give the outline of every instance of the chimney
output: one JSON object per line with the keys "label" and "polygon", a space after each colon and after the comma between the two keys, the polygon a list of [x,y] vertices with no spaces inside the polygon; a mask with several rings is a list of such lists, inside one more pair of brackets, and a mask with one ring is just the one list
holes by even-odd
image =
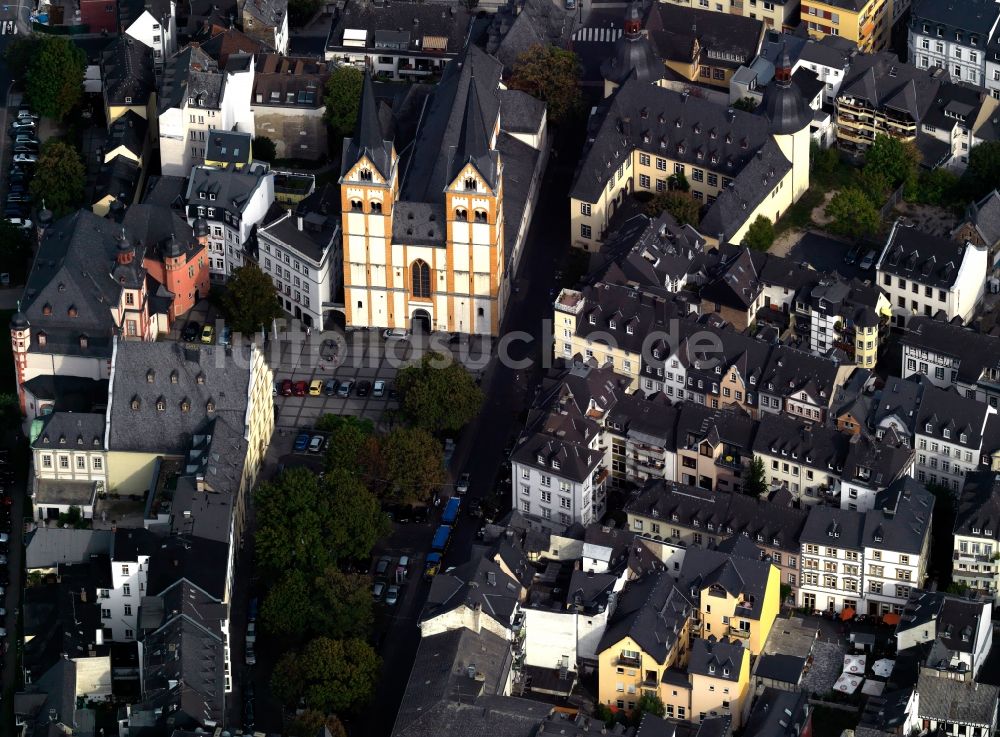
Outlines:
{"label": "chimney", "polygon": [[297,217],[297,229],[302,232],[304,221],[303,216],[299,215]]}

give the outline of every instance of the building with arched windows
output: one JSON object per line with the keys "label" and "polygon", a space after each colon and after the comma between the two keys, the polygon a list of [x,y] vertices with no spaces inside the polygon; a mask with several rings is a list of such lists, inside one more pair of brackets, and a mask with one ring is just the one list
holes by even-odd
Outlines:
{"label": "building with arched windows", "polygon": [[[544,105],[523,93],[501,89],[501,62],[472,46],[446,66],[440,82],[429,94],[414,90],[391,115],[377,104],[373,82],[366,76],[355,134],[345,140],[340,182],[344,262],[344,307],[348,326],[438,330],[474,334],[498,334],[512,274],[530,219],[543,166],[546,118]],[[415,127],[407,116],[420,118]]]}

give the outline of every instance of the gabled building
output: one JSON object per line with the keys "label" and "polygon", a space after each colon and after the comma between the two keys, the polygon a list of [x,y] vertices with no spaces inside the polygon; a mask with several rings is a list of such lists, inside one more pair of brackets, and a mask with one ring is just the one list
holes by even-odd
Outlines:
{"label": "gabled building", "polygon": [[1000,549],[1000,482],[994,472],[985,470],[967,474],[958,497],[954,532],[954,561],[952,567],[953,580],[987,596],[995,598],[1000,582],[1000,568],[996,556]]}
{"label": "gabled building", "polygon": [[716,410],[694,403],[687,402],[680,405],[677,422],[676,437],[676,450],[677,466],[674,477],[681,483],[710,490],[742,491],[746,470],[751,460],[751,452],[758,424],[746,413],[737,407]]}
{"label": "gabled building", "polygon": [[52,412],[39,421],[41,427],[33,431],[31,441],[34,474],[30,491],[33,510],[32,517],[38,521],[58,520],[60,514],[68,514],[71,507],[76,507],[84,519],[92,519],[98,494],[107,493],[107,455],[104,445],[104,413]]}
{"label": "gabled building", "polygon": [[956,733],[988,735],[994,733],[997,727],[997,704],[1000,699],[1000,688],[982,683],[957,680],[938,674],[929,668],[922,668],[916,687],[918,722],[923,729],[930,730],[954,729]]}
{"label": "gabled building", "polygon": [[831,35],[841,37],[855,43],[861,52],[876,52],[888,47],[894,18],[892,8],[893,2],[885,0],[807,0],[801,7],[800,15],[801,23],[806,26],[812,38],[821,39]]}
{"label": "gabled building", "polygon": [[967,205],[963,221],[952,231],[951,235],[956,241],[972,243],[978,246],[985,246],[989,252],[989,264],[995,263],[998,250],[1000,246],[1000,192],[995,189],[979,201]]}
{"label": "gabled building", "polygon": [[726,241],[740,243],[750,223],[760,214],[774,221],[808,188],[809,123],[812,117],[791,78],[790,62],[783,62],[766,94],[764,117],[725,107],[694,96],[654,86],[639,79],[625,81],[600,107],[593,134],[588,139],[570,194],[571,239],[575,247],[595,252],[606,236],[612,216],[628,193],[663,191],[670,176],[684,173],[695,199],[707,206],[698,229],[713,246]]}
{"label": "gabled building", "polygon": [[917,453],[916,478],[922,483],[938,484],[957,493],[961,489],[966,473],[982,469],[984,457],[989,455],[989,446],[986,441],[987,424],[997,411],[994,407],[960,395],[955,391],[925,385],[916,419],[915,446]]}
{"label": "gabled building", "polygon": [[749,737],[808,737],[812,734],[813,720],[813,708],[810,704],[806,693],[802,691],[786,691],[767,687],[757,698],[746,722],[744,736]]}
{"label": "gabled building", "polygon": [[918,590],[913,591],[904,609],[895,633],[898,651],[903,651],[913,647],[922,647],[922,652],[926,652],[925,667],[935,669],[950,678],[961,680],[975,680],[992,647],[993,637],[990,602],[959,597],[940,592]]}
{"label": "gabled building", "polygon": [[316,160],[326,155],[328,148],[327,134],[325,120],[324,88],[329,75],[328,64],[307,58],[285,57],[275,54],[263,54],[258,56],[253,92],[253,108],[255,128],[255,135],[270,138],[275,144],[277,157]]}
{"label": "gabled building", "polygon": [[112,41],[101,55],[101,74],[106,124],[110,128],[115,121],[129,111],[148,121],[154,119],[156,114],[156,84],[152,49],[143,42],[134,38],[126,33]]}
{"label": "gabled building", "polygon": [[811,425],[790,417],[765,413],[761,417],[753,443],[753,455],[762,459],[765,470],[765,479],[771,488],[782,488],[790,492],[793,498],[803,504],[814,505],[836,495],[841,474],[849,452],[851,436],[825,425]]}
{"label": "gabled building", "polygon": [[1000,101],[988,94],[986,90],[967,83],[948,83],[941,84],[938,96],[923,118],[917,144],[923,156],[924,166],[942,166],[958,174],[965,170],[969,159],[970,151],[981,143],[1000,139],[1000,128],[996,123]]}
{"label": "gabled building", "polygon": [[763,305],[763,290],[752,255],[748,249],[742,248],[733,253],[722,257],[719,263],[711,267],[709,279],[699,292],[702,314],[713,313],[717,314],[737,330],[746,330],[754,320],[758,311]]}
{"label": "gabled building", "polygon": [[[354,135],[346,140],[340,173],[346,317],[348,326],[406,329],[415,324],[424,328],[474,334],[497,334],[510,290],[510,280],[533,208],[542,154],[503,130],[501,114],[500,63],[472,45],[444,69],[442,79],[426,99],[413,140],[403,157],[380,120],[370,77],[365,82]],[[512,174],[519,183],[517,187],[504,187]],[[544,127],[543,111],[534,128]],[[415,6],[439,12],[438,6]]]}
{"label": "gabled building", "polygon": [[212,281],[224,281],[238,268],[246,264],[247,256],[245,247],[254,228],[262,222],[274,201],[274,176],[263,163],[255,162],[240,169],[231,164],[225,168],[198,166],[191,170],[185,197],[187,220],[196,231],[204,234],[208,244],[209,271]]}
{"label": "gabled building", "polygon": [[909,57],[919,68],[938,67],[948,70],[956,82],[963,81],[974,86],[985,86],[986,79],[987,43],[994,31],[1000,16],[1000,11],[995,4],[984,0],[971,0],[955,5],[948,5],[928,0],[915,0],[912,5],[908,34],[907,48]]}
{"label": "gabled building", "polygon": [[124,34],[144,44],[152,50],[153,60],[157,74],[162,72],[166,61],[177,51],[177,5],[175,0],[119,0],[119,23]]}
{"label": "gabled building", "polygon": [[252,55],[231,55],[223,68],[200,47],[189,46],[168,60],[161,78],[157,102],[158,108],[159,143],[162,174],[176,176],[188,176],[192,167],[205,162],[208,137],[215,128],[224,131],[236,130],[253,134],[255,129],[251,104],[254,81],[254,63]]}
{"label": "gabled building", "polygon": [[[779,0],[773,3],[758,2],[754,0],[754,4],[728,1],[719,3],[702,3],[697,0],[672,0],[683,7],[700,8],[712,12],[729,14],[762,21],[768,29],[773,28],[779,30],[786,26],[797,24],[797,8],[794,3]],[[706,24],[716,23],[715,19],[709,19]]]}
{"label": "gabled building", "polygon": [[838,486],[841,509],[868,511],[874,508],[878,493],[905,477],[913,477],[915,468],[916,453],[909,438],[903,442],[895,431],[890,430],[877,439],[865,431],[851,435]]}
{"label": "gabled building", "polygon": [[959,394],[996,407],[1000,401],[1000,338],[946,322],[924,317],[914,317],[909,321],[908,328],[902,339],[902,377],[926,377],[927,382],[941,388],[954,388]]}
{"label": "gabled building", "polygon": [[[711,409],[738,407],[753,417],[758,417],[759,382],[770,351],[770,345],[727,328],[718,330],[703,319],[696,323],[680,323],[682,339],[679,343],[677,353],[669,358],[670,364],[679,358],[681,370],[673,372],[679,383],[686,388],[688,400],[703,403]],[[683,398],[684,392],[678,387],[677,400]],[[671,385],[666,383],[667,397],[675,396],[669,391]]]}
{"label": "gabled building", "polygon": [[277,53],[283,55],[288,53],[289,33],[288,23],[289,19],[288,4],[287,0],[243,0],[238,3],[240,9],[242,30],[248,36],[261,42]]}
{"label": "gabled building", "polygon": [[837,386],[842,385],[855,367],[850,364],[839,364],[834,360],[814,355],[789,346],[779,345],[772,349],[760,379],[758,391],[760,411],[762,415],[783,413],[801,421],[822,424],[828,420],[828,412]]}

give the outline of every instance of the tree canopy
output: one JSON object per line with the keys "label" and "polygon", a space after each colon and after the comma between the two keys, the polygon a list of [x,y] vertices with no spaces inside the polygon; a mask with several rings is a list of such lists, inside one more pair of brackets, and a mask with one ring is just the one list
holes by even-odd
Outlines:
{"label": "tree canopy", "polygon": [[234,270],[222,299],[222,306],[226,314],[228,325],[235,332],[250,335],[263,329],[270,329],[272,322],[283,314],[281,307],[277,300],[274,284],[271,279],[253,262]]}
{"label": "tree canopy", "polygon": [[700,207],[697,201],[688,193],[678,189],[657,193],[646,205],[646,213],[652,217],[657,217],[664,211],[669,212],[680,225],[689,224],[697,226],[700,221]]}
{"label": "tree canopy", "polygon": [[582,73],[582,67],[576,53],[551,45],[536,44],[518,56],[514,64],[511,76],[507,86],[511,89],[521,90],[546,103],[548,119],[557,124],[566,121],[580,109],[582,100],[579,84]]}
{"label": "tree canopy", "polygon": [[330,473],[320,482],[314,473],[304,468],[293,468],[287,470],[275,480],[258,485],[254,497],[259,524],[255,539],[258,563],[274,575],[293,568],[305,571],[324,571],[339,560],[361,559],[367,556],[374,544],[388,529],[388,522],[376,499],[360,481],[342,470]]}
{"label": "tree canopy", "polygon": [[752,222],[745,235],[741,244],[752,250],[763,251],[767,251],[773,243],[775,235],[773,225],[770,219],[763,215],[758,215],[758,217]]}
{"label": "tree canopy", "polygon": [[467,370],[460,364],[438,353],[432,353],[424,356],[420,362],[403,368],[397,373],[396,386],[400,395],[400,406],[403,416],[413,425],[434,433],[459,430],[478,413],[483,401],[483,394]]}
{"label": "tree canopy", "polygon": [[276,665],[271,681],[272,691],[286,705],[295,704],[300,697],[304,698],[306,707],[326,714],[331,712],[342,713],[354,711],[368,703],[372,697],[380,666],[380,659],[373,649],[363,640],[356,638],[342,640],[320,637],[310,642],[300,651],[287,653]]}
{"label": "tree canopy", "polygon": [[312,17],[322,7],[322,0],[289,0],[288,4],[289,20],[292,25],[298,27],[307,23]]}
{"label": "tree canopy", "polygon": [[754,455],[748,468],[747,472],[746,481],[743,487],[744,494],[756,497],[762,497],[767,491],[767,486],[764,462],[761,457]]}
{"label": "tree canopy", "polygon": [[292,569],[285,571],[264,598],[260,614],[262,628],[284,641],[294,645],[313,637],[335,634],[339,637],[367,637],[373,622],[371,580],[367,576],[345,573],[331,566],[324,571],[314,575],[304,570]]}
{"label": "tree canopy", "polygon": [[86,62],[86,54],[67,38],[51,35],[40,35],[32,39],[30,47],[25,46],[14,52],[18,65],[24,65],[26,97],[31,106],[38,114],[60,121],[78,104],[82,97]]}
{"label": "tree canopy", "polygon": [[825,210],[825,214],[832,219],[828,228],[836,234],[853,239],[868,235],[874,235],[880,228],[880,217],[878,209],[873,205],[871,200],[863,191],[856,187],[847,187],[837,192],[831,199]]}
{"label": "tree canopy", "polygon": [[962,184],[969,198],[977,201],[996,188],[1000,187],[1000,141],[987,141],[977,145],[970,150],[968,164],[962,178]]}
{"label": "tree canopy", "polygon": [[349,416],[328,415],[322,416],[315,429],[329,433],[326,449],[326,470],[330,472],[341,470],[352,474],[363,481],[368,485],[368,478],[373,474],[373,467],[378,464],[378,440],[375,434],[374,426],[370,420]]}
{"label": "tree canopy", "polygon": [[901,184],[911,186],[916,179],[920,156],[914,143],[900,140],[894,137],[882,134],[878,134],[872,144],[865,153],[864,170],[877,172],[883,175],[888,182],[889,188],[894,189]]}
{"label": "tree canopy", "polygon": [[342,138],[352,135],[357,118],[363,83],[363,72],[351,66],[341,66],[334,69],[327,81],[325,91],[326,118],[336,136]]}
{"label": "tree canopy", "polygon": [[85,168],[77,150],[68,144],[54,139],[46,142],[42,146],[36,170],[29,187],[32,196],[41,206],[43,199],[45,205],[57,217],[67,214],[83,204],[85,180]]}
{"label": "tree canopy", "polygon": [[271,138],[264,136],[258,136],[253,139],[252,145],[253,157],[269,163],[273,163],[277,156],[275,143]]}
{"label": "tree canopy", "polygon": [[377,495],[384,500],[396,502],[427,502],[446,479],[442,444],[427,431],[421,428],[398,426],[382,438],[380,443],[381,473],[382,478],[380,491],[376,491]]}

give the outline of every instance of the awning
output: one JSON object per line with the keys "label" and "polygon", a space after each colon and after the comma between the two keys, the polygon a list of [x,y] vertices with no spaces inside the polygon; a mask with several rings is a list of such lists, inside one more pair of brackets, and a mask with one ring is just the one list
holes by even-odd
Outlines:
{"label": "awning", "polygon": [[862,655],[844,655],[844,673],[854,675],[864,675],[866,666],[866,656]]}
{"label": "awning", "polygon": [[845,607],[840,613],[840,617],[842,621],[847,621],[851,619],[855,616],[856,612],[853,608],[849,607]]}
{"label": "awning", "polygon": [[873,672],[876,676],[881,677],[888,678],[891,674],[894,667],[894,661],[889,659],[880,659],[873,664]]}
{"label": "awning", "polygon": [[887,625],[894,626],[900,623],[900,614],[892,612],[885,614],[882,618],[882,622]]}
{"label": "awning", "polygon": [[847,694],[853,694],[863,682],[864,680],[861,676],[857,676],[846,673],[842,673],[833,686],[834,690],[840,691]]}

